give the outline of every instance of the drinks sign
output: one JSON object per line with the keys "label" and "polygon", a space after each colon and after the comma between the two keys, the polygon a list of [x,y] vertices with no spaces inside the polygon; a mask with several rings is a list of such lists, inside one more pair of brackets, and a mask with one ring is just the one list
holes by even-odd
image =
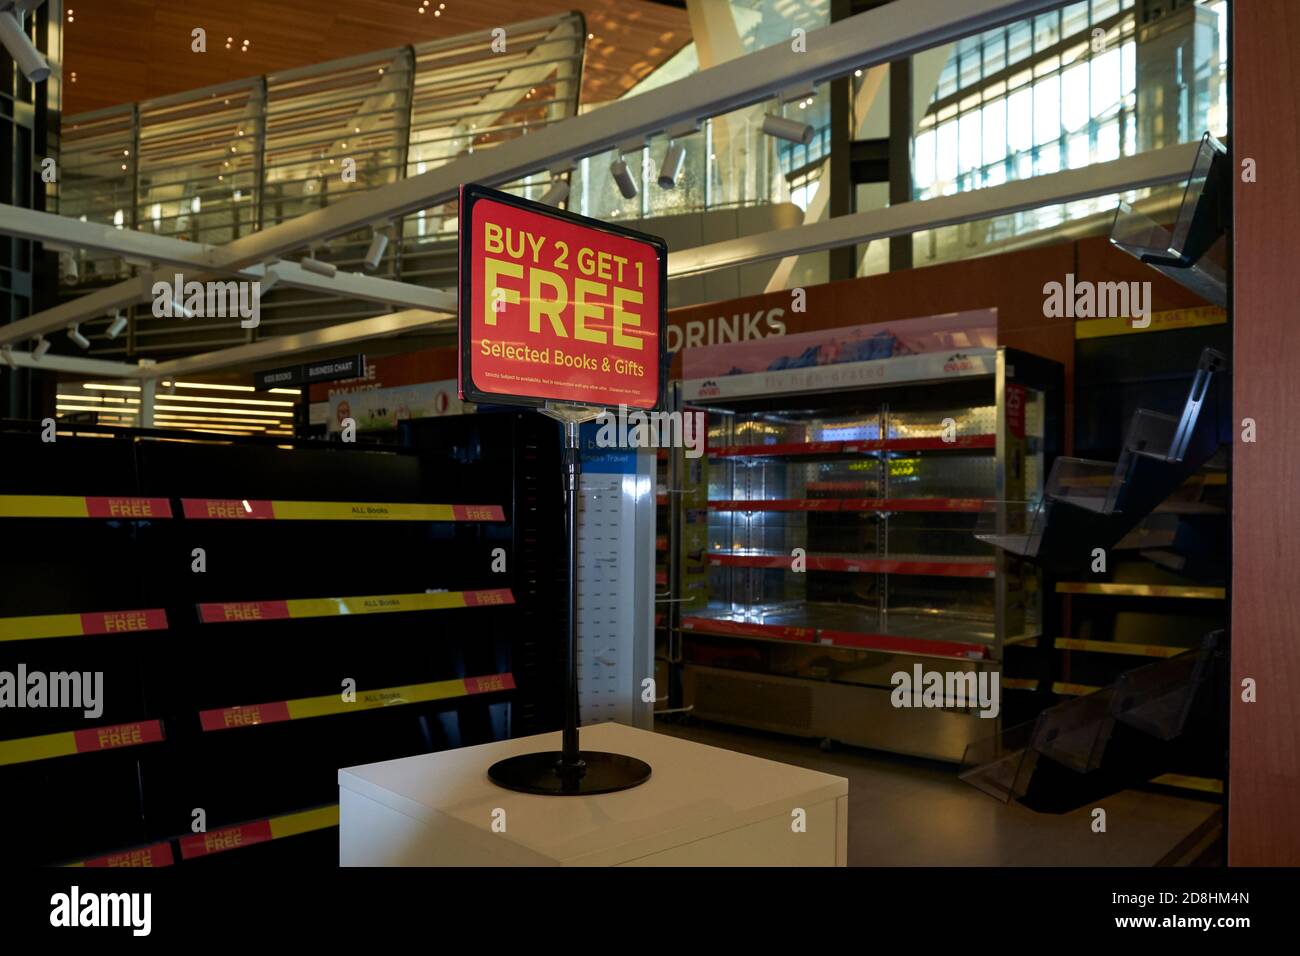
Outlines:
{"label": "drinks sign", "polygon": [[602,407],[657,408],[662,402],[665,375],[666,273],[667,248],[664,240],[477,186],[461,187],[460,206],[459,382],[462,399],[486,403],[540,405],[548,401]]}

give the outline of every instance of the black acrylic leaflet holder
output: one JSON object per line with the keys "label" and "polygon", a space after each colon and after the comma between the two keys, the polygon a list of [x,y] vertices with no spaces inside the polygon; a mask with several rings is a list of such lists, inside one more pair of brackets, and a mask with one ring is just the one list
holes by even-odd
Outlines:
{"label": "black acrylic leaflet holder", "polygon": [[663,240],[482,187],[467,185],[460,190],[460,287],[461,396],[494,403],[531,405],[560,424],[564,443],[563,457],[568,574],[564,725],[560,750],[525,753],[501,760],[488,767],[488,778],[501,788],[540,795],[580,796],[621,791],[643,784],[651,776],[651,767],[635,756],[580,749],[577,624],[577,511],[580,492],[580,425],[598,418],[606,409],[601,406],[480,393],[473,381],[472,317],[475,307],[471,277],[475,200],[485,198],[591,229],[594,237],[606,232],[654,245],[659,260],[658,361],[658,406],[662,405],[667,366],[663,353],[666,319],[666,247]]}

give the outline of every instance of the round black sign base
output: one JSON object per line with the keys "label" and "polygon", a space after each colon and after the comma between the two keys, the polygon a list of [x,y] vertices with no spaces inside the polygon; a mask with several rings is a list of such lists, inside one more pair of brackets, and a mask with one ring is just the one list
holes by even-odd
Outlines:
{"label": "round black sign base", "polygon": [[626,755],[583,750],[578,753],[582,763],[574,767],[563,767],[560,751],[538,752],[514,756],[495,763],[488,770],[489,779],[498,786],[515,791],[542,795],[579,796],[615,792],[632,788],[644,783],[651,776],[651,767],[643,761]]}

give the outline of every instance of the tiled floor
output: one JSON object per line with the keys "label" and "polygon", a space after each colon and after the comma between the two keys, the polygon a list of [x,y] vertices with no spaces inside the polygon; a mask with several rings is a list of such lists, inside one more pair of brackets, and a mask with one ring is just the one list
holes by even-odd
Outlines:
{"label": "tiled floor", "polygon": [[1106,833],[1093,833],[1091,806],[1061,815],[1036,813],[1016,803],[1004,805],[957,779],[955,766],[846,747],[823,752],[817,742],[701,722],[682,724],[659,720],[657,731],[718,747],[841,776],[849,780],[849,866],[947,866],[1012,865],[1035,866],[1153,865],[1217,809],[1211,802],[1156,793],[1125,791],[1097,803],[1106,810]]}

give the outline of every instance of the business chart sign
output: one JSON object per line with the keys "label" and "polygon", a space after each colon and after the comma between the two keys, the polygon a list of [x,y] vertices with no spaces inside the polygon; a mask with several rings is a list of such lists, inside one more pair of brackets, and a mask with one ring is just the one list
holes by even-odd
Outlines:
{"label": "business chart sign", "polygon": [[462,399],[481,403],[539,405],[549,401],[614,408],[654,409],[662,404],[667,366],[665,351],[667,246],[663,240],[482,187],[465,184],[460,193],[459,389]]}

